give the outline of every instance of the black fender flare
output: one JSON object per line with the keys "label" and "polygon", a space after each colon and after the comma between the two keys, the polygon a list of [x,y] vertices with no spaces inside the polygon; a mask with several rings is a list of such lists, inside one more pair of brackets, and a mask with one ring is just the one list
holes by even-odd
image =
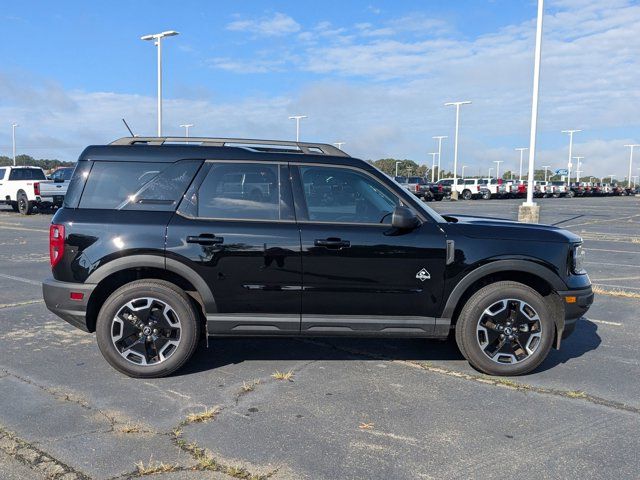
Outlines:
{"label": "black fender flare", "polygon": [[176,260],[159,255],[141,254],[117,258],[105,264],[89,275],[85,282],[88,284],[97,284],[107,277],[117,272],[134,268],[155,268],[168,271],[176,274],[182,277],[188,281],[194,286],[201,297],[204,304],[205,312],[210,313],[218,312],[215,300],[210,288],[204,280],[197,272],[187,265]]}
{"label": "black fender flare", "polygon": [[490,262],[476,268],[467,274],[454,288],[449,295],[442,313],[441,317],[452,319],[455,310],[460,300],[467,289],[474,283],[480,279],[488,275],[500,272],[511,271],[522,271],[539,277],[546,281],[556,291],[561,291],[567,288],[564,282],[553,271],[534,260],[516,259],[503,259]]}

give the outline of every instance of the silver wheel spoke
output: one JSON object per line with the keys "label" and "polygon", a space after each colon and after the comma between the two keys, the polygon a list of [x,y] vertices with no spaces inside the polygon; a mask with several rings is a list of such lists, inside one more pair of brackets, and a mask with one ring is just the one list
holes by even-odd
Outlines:
{"label": "silver wheel spoke", "polygon": [[111,329],[112,342],[116,349],[122,357],[133,364],[146,366],[158,364],[170,358],[179,346],[181,337],[181,325],[180,320],[174,309],[165,302],[153,297],[141,297],[129,301],[120,308],[112,320]]}

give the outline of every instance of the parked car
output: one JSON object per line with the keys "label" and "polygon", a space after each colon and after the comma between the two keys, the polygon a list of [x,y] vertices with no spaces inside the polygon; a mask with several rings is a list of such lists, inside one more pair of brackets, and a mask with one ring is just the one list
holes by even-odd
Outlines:
{"label": "parked car", "polygon": [[[408,177],[396,177],[396,181],[409,191],[419,198],[424,198],[427,191],[429,191],[428,182],[424,177],[416,176],[410,176]],[[397,180],[400,179],[401,181]]]}
{"label": "parked car", "polygon": [[43,209],[62,206],[66,187],[58,193],[52,180],[47,180],[45,173],[40,167],[28,166],[9,166],[0,168],[0,198],[6,204],[11,206],[13,210],[24,215],[32,214],[34,208]]}
{"label": "parked car", "polygon": [[570,189],[567,183],[563,181],[551,181],[552,188],[552,195],[554,198],[563,197],[573,198],[573,193]]}
{"label": "parked car", "polygon": [[[62,208],[52,218],[49,241],[52,276],[42,284],[47,308],[82,331],[95,332],[100,351],[113,367],[129,376],[145,378],[166,376],[186,364],[203,336],[362,336],[447,338],[452,329],[462,354],[477,370],[494,375],[518,375],[532,371],[572,332],[593,301],[592,287],[584,268],[582,238],[561,228],[460,215],[442,216],[365,161],[357,159],[330,145],[262,140],[202,139],[198,145],[191,139],[129,137],[105,146],[89,146],[80,156]],[[262,199],[240,195],[242,178],[260,179]]]}

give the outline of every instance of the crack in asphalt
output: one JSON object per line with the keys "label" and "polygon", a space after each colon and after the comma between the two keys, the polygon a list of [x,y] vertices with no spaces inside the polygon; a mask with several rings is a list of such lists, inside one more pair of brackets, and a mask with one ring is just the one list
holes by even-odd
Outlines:
{"label": "crack in asphalt", "polygon": [[573,391],[535,386],[501,378],[470,374],[446,368],[423,363],[413,360],[397,360],[387,356],[356,349],[340,347],[333,344],[315,340],[305,339],[297,339],[300,341],[331,348],[348,353],[366,358],[384,361],[389,361],[396,364],[407,366],[464,380],[522,392],[531,392],[565,398],[573,401],[580,400],[620,411],[640,414],[640,408],[604,398],[581,391]]}

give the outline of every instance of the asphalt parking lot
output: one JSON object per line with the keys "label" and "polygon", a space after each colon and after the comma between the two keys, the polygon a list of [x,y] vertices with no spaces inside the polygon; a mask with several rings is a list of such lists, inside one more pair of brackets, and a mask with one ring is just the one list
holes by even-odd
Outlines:
{"label": "asphalt parking lot", "polygon": [[[593,283],[601,290],[586,320],[579,322],[576,332],[531,375],[510,379],[491,379],[469,368],[452,342],[417,340],[329,339],[213,339],[199,350],[188,366],[170,379],[134,380],[117,373],[101,358],[93,336],[72,328],[47,311],[41,299],[40,281],[49,274],[47,233],[51,214],[22,217],[0,206],[0,470],[2,478],[125,478],[150,475],[169,480],[204,478],[342,479],[437,478],[637,478],[640,470],[640,332],[637,321],[640,304],[640,197],[541,199],[543,223],[556,223],[584,237],[588,267]],[[516,218],[519,201],[434,202],[430,205],[440,212]],[[273,379],[274,372],[293,372],[290,379]]]}

